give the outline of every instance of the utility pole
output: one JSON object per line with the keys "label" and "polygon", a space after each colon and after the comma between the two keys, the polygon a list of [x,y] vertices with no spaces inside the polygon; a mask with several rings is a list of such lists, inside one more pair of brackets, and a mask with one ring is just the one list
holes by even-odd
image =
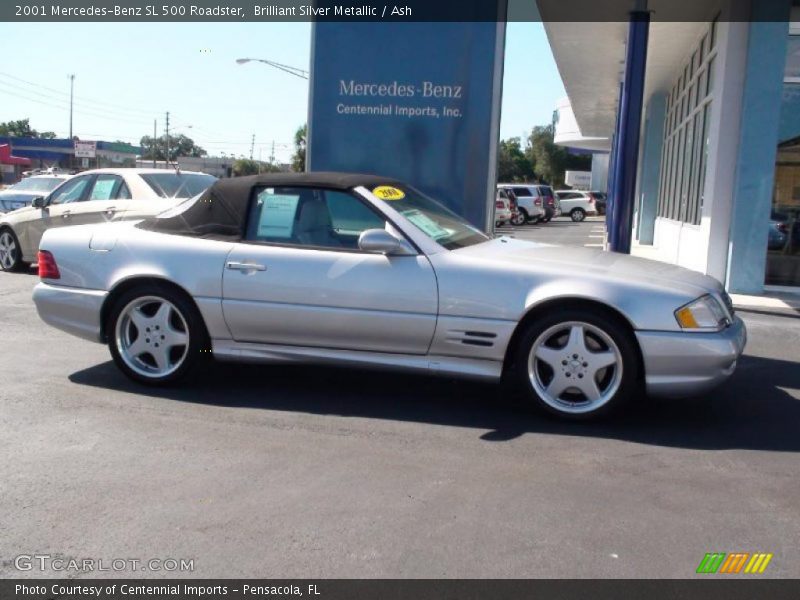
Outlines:
{"label": "utility pole", "polygon": [[169,110],[166,113],[166,125],[165,129],[166,139],[166,151],[165,160],[167,168],[169,168],[169,161],[170,149],[169,126]]}
{"label": "utility pole", "polygon": [[75,77],[74,73],[69,75],[70,83],[70,105],[69,128],[69,136],[71,140],[73,137],[73,101],[74,81]]}
{"label": "utility pole", "polygon": [[154,119],[154,125],[153,136],[151,146],[151,150],[153,162],[153,168],[155,169],[157,165],[156,161],[157,135],[157,121],[158,120]]}
{"label": "utility pole", "polygon": [[253,160],[254,146],[255,138],[255,134],[253,134],[251,139],[250,158],[251,162]]}
{"label": "utility pole", "polygon": [[273,139],[272,143],[270,159],[270,164],[273,165],[274,165],[275,158],[274,154],[275,150],[275,143]]}

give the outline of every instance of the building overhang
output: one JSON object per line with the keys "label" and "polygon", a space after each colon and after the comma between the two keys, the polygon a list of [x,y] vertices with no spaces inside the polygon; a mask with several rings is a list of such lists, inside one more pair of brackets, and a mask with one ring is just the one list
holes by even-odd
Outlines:
{"label": "building overhang", "polygon": [[[556,64],[569,98],[581,135],[587,138],[611,138],[615,127],[620,85],[624,75],[628,17],[637,3],[633,0],[605,0],[601,3],[590,0],[574,0],[568,3],[571,14],[581,14],[582,5],[587,15],[596,12],[600,3],[607,21],[583,22],[565,22],[564,0],[536,0]],[[645,99],[660,91],[666,92],[671,88],[677,68],[688,60],[703,31],[718,13],[721,2],[698,1],[693,4],[689,1],[680,14],[685,19],[692,15],[696,21],[666,22],[658,19],[659,13],[668,14],[684,0],[649,0],[648,5],[654,16],[650,29],[645,87]]]}

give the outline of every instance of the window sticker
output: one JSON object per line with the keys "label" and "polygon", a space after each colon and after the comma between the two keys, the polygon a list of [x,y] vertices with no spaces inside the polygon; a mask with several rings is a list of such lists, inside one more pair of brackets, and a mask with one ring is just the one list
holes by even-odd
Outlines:
{"label": "window sticker", "polygon": [[93,200],[106,200],[111,199],[111,194],[116,182],[113,178],[106,179],[97,179],[94,185],[90,199]]}
{"label": "window sticker", "polygon": [[257,237],[288,239],[292,237],[295,218],[299,201],[299,196],[274,194],[272,189],[268,189],[259,194],[257,202],[260,206],[260,216]]}
{"label": "window sticker", "polygon": [[447,237],[451,234],[451,232],[441,227],[433,220],[418,210],[414,209],[401,212],[405,217],[426,234],[435,240]]}
{"label": "window sticker", "polygon": [[373,189],[373,194],[383,200],[387,200],[391,201],[396,200],[401,200],[405,197],[405,193],[401,190],[392,186],[379,186]]}

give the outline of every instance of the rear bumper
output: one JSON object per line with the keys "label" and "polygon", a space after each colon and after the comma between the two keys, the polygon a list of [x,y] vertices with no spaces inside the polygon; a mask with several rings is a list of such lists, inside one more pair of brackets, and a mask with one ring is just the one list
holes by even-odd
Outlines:
{"label": "rear bumper", "polygon": [[734,323],[718,333],[636,332],[644,361],[646,386],[648,394],[661,397],[673,397],[690,396],[711,390],[731,376],[735,369],[737,360],[744,350],[747,338],[745,325],[740,318],[734,317]]}
{"label": "rear bumper", "polygon": [[95,342],[102,342],[101,333],[101,310],[108,293],[104,291],[56,286],[41,282],[34,288],[33,299],[40,317],[46,323],[56,328],[81,338]]}

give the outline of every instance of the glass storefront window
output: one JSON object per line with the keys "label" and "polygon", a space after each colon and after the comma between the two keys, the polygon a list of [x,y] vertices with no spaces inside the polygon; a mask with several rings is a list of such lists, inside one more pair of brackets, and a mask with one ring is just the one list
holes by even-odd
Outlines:
{"label": "glass storefront window", "polygon": [[800,286],[800,35],[790,35],[788,45],[780,120],[780,141],[777,154],[772,210],[770,214],[765,284],[769,285],[792,286]]}

